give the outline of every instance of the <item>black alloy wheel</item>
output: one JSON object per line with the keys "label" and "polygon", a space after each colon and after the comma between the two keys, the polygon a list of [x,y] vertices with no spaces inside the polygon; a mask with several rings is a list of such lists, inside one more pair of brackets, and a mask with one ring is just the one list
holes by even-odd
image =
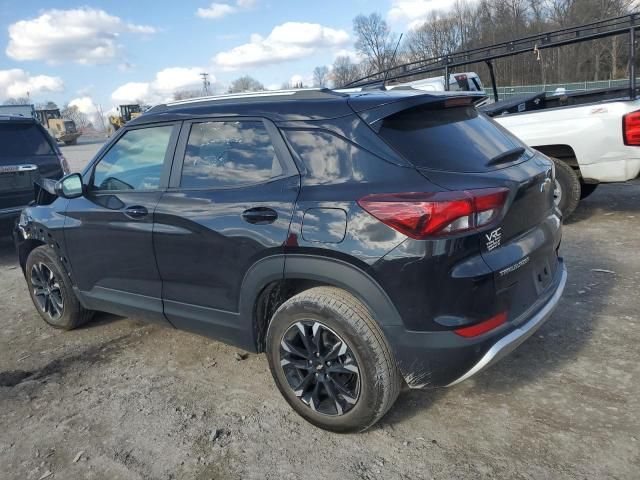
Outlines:
{"label": "black alloy wheel", "polygon": [[33,290],[33,295],[36,301],[38,308],[44,313],[49,316],[51,320],[57,320],[63,315],[64,309],[64,303],[60,284],[54,273],[48,266],[43,263],[35,263],[31,269],[31,283]]}
{"label": "black alloy wheel", "polygon": [[360,371],[354,355],[347,343],[336,333],[325,325],[315,320],[294,322],[284,334],[280,343],[280,364],[289,385],[297,397],[312,410],[318,413],[331,416],[344,415],[356,405],[360,394]]}

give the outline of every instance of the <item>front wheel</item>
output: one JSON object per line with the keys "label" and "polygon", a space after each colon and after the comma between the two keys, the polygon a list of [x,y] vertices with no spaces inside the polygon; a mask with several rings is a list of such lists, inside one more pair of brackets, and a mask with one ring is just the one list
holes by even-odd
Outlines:
{"label": "front wheel", "polygon": [[286,301],[275,313],[268,329],[266,343],[268,361],[275,383],[290,406],[307,421],[321,428],[336,432],[364,431],[378,421],[394,403],[399,393],[402,380],[393,356],[380,328],[365,306],[349,293],[334,287],[316,287],[303,292]]}
{"label": "front wheel", "polygon": [[31,251],[27,259],[25,267],[25,274],[30,295],[37,310],[44,321],[55,328],[70,330],[79,326],[89,320],[93,312],[85,309],[81,306],[73,291],[71,282],[54,250],[48,246],[40,246]]}
{"label": "front wheel", "polygon": [[577,207],[581,198],[581,188],[579,176],[573,169],[573,168],[561,160],[554,158],[556,176],[554,190],[554,200],[556,205],[562,213],[565,219],[570,217]]}

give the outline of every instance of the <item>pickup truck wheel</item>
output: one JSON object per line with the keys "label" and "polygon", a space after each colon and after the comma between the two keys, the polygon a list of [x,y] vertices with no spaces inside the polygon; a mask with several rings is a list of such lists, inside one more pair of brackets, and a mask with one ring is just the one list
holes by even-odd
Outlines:
{"label": "pickup truck wheel", "polygon": [[94,313],[82,307],[73,292],[71,282],[53,249],[48,246],[40,246],[32,251],[28,256],[25,267],[25,274],[30,295],[37,310],[44,321],[55,328],[70,330],[79,326],[88,321]]}
{"label": "pickup truck wheel", "polygon": [[365,306],[349,293],[334,287],[316,287],[303,292],[286,301],[274,314],[267,332],[266,347],[270,369],[276,384],[283,396],[293,409],[309,422],[321,428],[339,433],[364,431],[378,421],[395,402],[402,384],[402,379],[391,351],[380,328]]}
{"label": "pickup truck wheel", "polygon": [[565,219],[570,217],[579,204],[581,197],[581,187],[579,178],[573,168],[561,160],[553,159],[556,169],[556,179],[554,193],[554,200],[556,205],[562,213]]}
{"label": "pickup truck wheel", "polygon": [[599,184],[593,184],[581,183],[581,194],[580,198],[583,199],[587,198],[589,196],[595,191]]}

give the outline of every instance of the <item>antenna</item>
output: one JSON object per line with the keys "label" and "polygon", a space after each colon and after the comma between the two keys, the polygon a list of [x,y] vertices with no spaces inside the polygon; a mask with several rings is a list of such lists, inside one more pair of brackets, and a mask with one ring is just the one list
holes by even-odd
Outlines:
{"label": "antenna", "polygon": [[[397,51],[399,47],[403,34],[401,33],[399,37],[391,59],[391,64],[392,66],[394,62],[396,57]],[[389,72],[392,67],[390,67],[386,69],[382,84],[383,90],[386,86],[386,83]]]}
{"label": "antenna", "polygon": [[199,74],[202,78],[203,84],[203,95],[205,96],[209,96],[210,94],[210,86],[211,84],[209,80],[208,81],[209,74],[205,72]]}

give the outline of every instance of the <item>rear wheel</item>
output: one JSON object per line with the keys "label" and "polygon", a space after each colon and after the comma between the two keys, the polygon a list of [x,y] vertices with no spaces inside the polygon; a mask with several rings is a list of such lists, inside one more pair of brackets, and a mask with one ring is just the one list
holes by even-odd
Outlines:
{"label": "rear wheel", "polygon": [[44,321],[55,328],[70,330],[81,325],[90,319],[93,312],[85,309],[81,306],[73,292],[71,282],[53,249],[48,246],[40,246],[32,251],[28,256],[25,267],[25,274],[31,298],[38,312]]}
{"label": "rear wheel", "polygon": [[581,197],[581,187],[579,177],[572,167],[561,160],[553,159],[555,164],[556,176],[554,192],[554,200],[556,205],[562,213],[565,219],[570,217],[579,204]]}
{"label": "rear wheel", "polygon": [[380,328],[364,305],[347,292],[333,287],[317,287],[298,294],[283,304],[274,315],[267,333],[267,357],[276,384],[284,397],[297,413],[316,426],[336,432],[364,431],[378,421],[394,403],[400,390],[402,380],[391,351]]}

